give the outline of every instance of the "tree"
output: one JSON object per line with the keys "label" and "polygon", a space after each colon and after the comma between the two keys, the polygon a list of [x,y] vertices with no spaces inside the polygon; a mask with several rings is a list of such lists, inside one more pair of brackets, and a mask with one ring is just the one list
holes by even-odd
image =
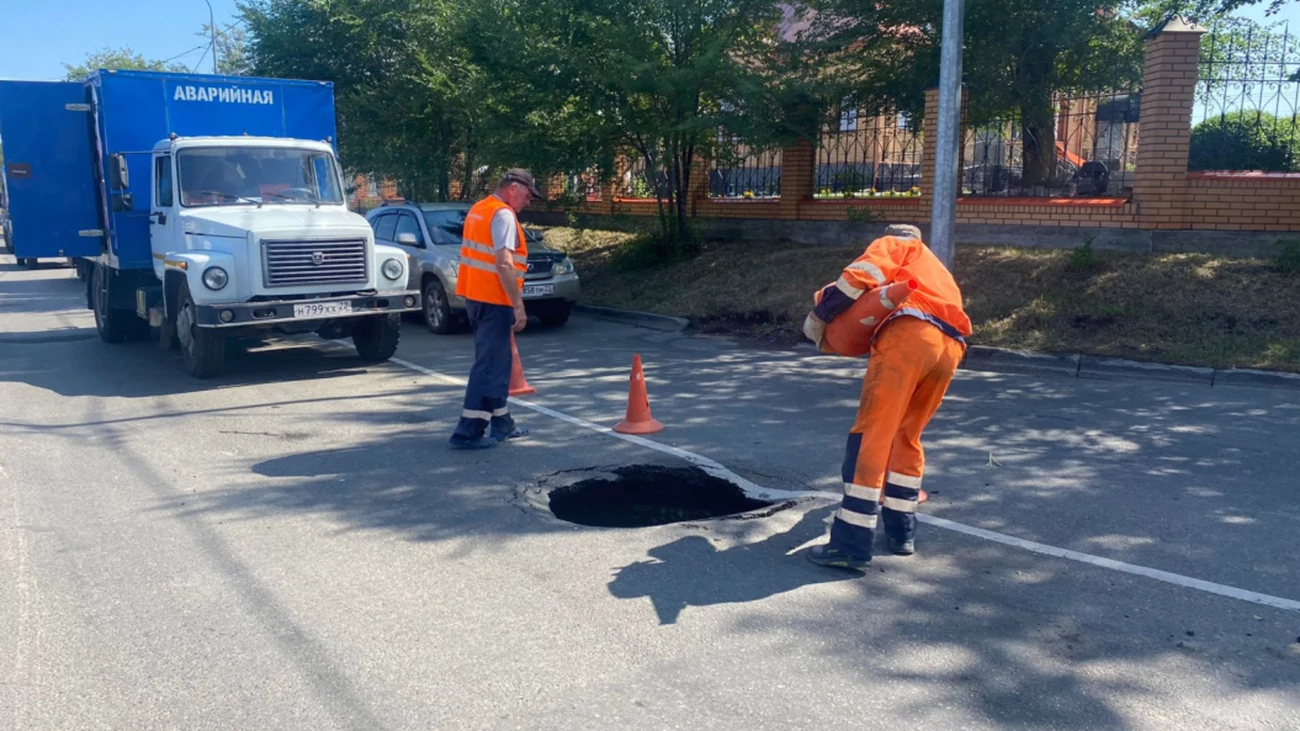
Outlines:
{"label": "tree", "polygon": [[256,0],[240,7],[248,28],[248,51],[255,74],[267,76],[332,80],[335,84],[341,156],[350,170],[395,178],[403,185],[403,195],[421,199],[445,199],[450,196],[453,164],[464,153],[468,136],[482,110],[482,100],[475,99],[474,76],[463,62],[463,45],[456,41],[458,3],[442,0]]}
{"label": "tree", "polygon": [[189,70],[182,65],[163,61],[148,60],[128,47],[113,49],[107,47],[95,52],[88,53],[84,61],[76,66],[64,64],[66,81],[81,81],[98,69],[123,70],[184,71]]}
{"label": "tree", "polygon": [[[656,241],[658,258],[673,258],[689,251],[694,246],[688,205],[696,161],[729,139],[722,129],[755,144],[790,134],[782,119],[782,95],[792,94],[779,80],[776,62],[780,60],[774,32],[781,13],[776,3],[764,0],[502,0],[479,6],[473,59],[485,69],[495,103],[515,103],[516,146],[550,138],[569,165],[608,164],[614,151],[627,152],[643,163],[658,205],[660,234]],[[509,118],[496,114],[493,124]]]}

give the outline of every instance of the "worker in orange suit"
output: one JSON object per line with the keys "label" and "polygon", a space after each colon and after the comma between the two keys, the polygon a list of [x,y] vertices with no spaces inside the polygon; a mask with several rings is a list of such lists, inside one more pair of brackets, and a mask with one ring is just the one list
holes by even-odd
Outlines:
{"label": "worker in orange suit", "polygon": [[826,287],[817,306],[805,324],[805,334],[819,343],[824,327],[866,292],[889,283],[915,280],[920,287],[875,330],[857,417],[849,435],[842,471],[844,495],[831,527],[829,541],[808,551],[809,560],[820,565],[859,570],[871,562],[878,521],[882,522],[892,554],[913,555],[918,500],[924,471],[924,454],[920,439],[925,428],[938,409],[965,351],[972,324],[963,309],[961,293],[950,272],[923,242],[915,226],[890,226],[885,236],[872,242],[861,256],[845,268],[837,281]]}
{"label": "worker in orange suit", "polygon": [[513,364],[512,336],[526,327],[527,317],[521,293],[528,255],[525,235],[516,215],[534,200],[543,198],[531,173],[523,169],[513,169],[506,172],[495,192],[469,208],[463,228],[456,293],[466,300],[467,311],[475,340],[475,360],[468,380],[461,418],[450,440],[450,447],[457,449],[481,449],[493,447],[501,442],[527,435],[528,431],[516,425],[507,406],[510,377]]}

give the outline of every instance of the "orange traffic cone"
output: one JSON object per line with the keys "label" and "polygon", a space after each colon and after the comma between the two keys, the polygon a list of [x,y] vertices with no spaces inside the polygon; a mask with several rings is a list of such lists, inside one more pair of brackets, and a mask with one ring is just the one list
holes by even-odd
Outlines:
{"label": "orange traffic cone", "polygon": [[627,434],[647,434],[656,433],[664,429],[663,425],[652,417],[640,354],[634,356],[633,369],[630,381],[628,403],[625,420],[613,428],[615,432]]}
{"label": "orange traffic cone", "polygon": [[510,396],[519,396],[535,394],[537,391],[527,383],[518,349],[512,333],[511,338],[512,362],[510,387],[508,392]]}

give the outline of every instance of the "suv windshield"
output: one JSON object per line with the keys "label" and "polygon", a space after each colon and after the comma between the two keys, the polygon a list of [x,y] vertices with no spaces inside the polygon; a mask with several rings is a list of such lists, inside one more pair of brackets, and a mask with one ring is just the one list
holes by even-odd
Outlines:
{"label": "suv windshield", "polygon": [[462,240],[462,234],[467,212],[466,210],[456,210],[444,210],[426,211],[422,213],[435,245],[460,245]]}
{"label": "suv windshield", "polygon": [[241,147],[219,148],[186,148],[177,154],[181,205],[188,206],[233,205],[243,203],[321,203],[342,204],[343,198],[332,155],[322,151],[273,147]]}
{"label": "suv windshield", "polygon": [[[454,245],[458,246],[462,243],[463,229],[468,210],[456,209],[441,210],[423,211],[424,218],[435,245]],[[547,250],[536,231],[530,228],[524,228],[528,247],[540,250]]]}

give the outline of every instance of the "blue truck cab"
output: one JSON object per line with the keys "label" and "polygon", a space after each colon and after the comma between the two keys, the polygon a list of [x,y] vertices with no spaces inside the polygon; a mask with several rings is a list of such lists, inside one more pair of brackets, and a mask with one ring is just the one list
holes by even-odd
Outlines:
{"label": "blue truck cab", "polygon": [[351,337],[361,357],[380,362],[396,351],[402,313],[418,309],[418,292],[407,289],[409,262],[403,249],[377,244],[367,220],[347,209],[343,175],[336,155],[333,86],[326,82],[150,72],[100,70],[82,82],[0,81],[0,142],[4,147],[11,251],[23,261],[55,256],[74,260],[87,285],[87,300],[101,338],[109,343],[148,339],[156,328],[163,348],[179,347],[190,374],[208,378],[223,370],[226,337],[253,329],[293,333],[315,332],[332,339]]}

